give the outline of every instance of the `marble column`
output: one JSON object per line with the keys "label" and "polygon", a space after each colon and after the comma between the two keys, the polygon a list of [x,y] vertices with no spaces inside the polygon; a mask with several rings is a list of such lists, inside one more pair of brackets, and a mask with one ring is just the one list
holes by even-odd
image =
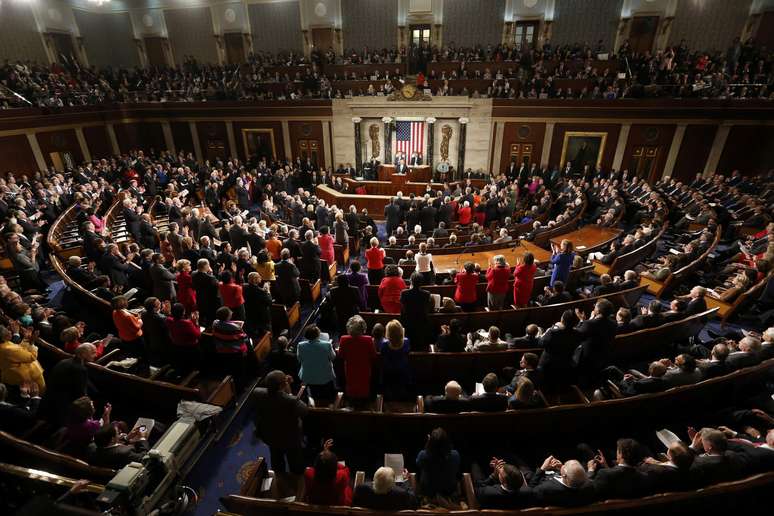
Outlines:
{"label": "marble column", "polygon": [[458,149],[457,172],[457,177],[461,178],[465,171],[465,159],[466,129],[469,119],[463,117],[458,120],[459,124],[459,142]]}
{"label": "marble column", "polygon": [[392,151],[391,147],[392,141],[392,129],[393,119],[390,117],[383,117],[382,120],[384,124],[383,133],[384,131],[384,163],[388,164],[392,162]]}
{"label": "marble column", "polygon": [[434,125],[437,119],[433,117],[426,118],[427,130],[427,150],[425,158],[425,162],[431,169],[431,176],[434,172],[433,165],[434,137]]}
{"label": "marble column", "polygon": [[361,130],[361,123],[362,119],[359,117],[353,117],[352,121],[354,125],[355,149],[355,167],[359,174],[361,173],[363,164],[362,159],[362,153]]}

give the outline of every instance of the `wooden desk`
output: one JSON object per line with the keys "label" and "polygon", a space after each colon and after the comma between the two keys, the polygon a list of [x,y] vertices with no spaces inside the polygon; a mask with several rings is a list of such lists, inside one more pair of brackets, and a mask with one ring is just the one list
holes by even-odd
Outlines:
{"label": "wooden desk", "polygon": [[377,173],[379,181],[402,181],[403,183],[411,181],[412,182],[430,182],[432,178],[432,172],[429,165],[425,165],[409,166],[409,171],[407,175],[399,175],[395,173],[396,167],[391,164],[383,164],[379,166]]}
{"label": "wooden desk", "polygon": [[461,270],[465,263],[469,261],[480,264],[482,269],[486,269],[491,260],[497,255],[501,255],[505,256],[507,262],[512,266],[520,263],[525,252],[532,252],[535,257],[536,263],[542,264],[548,262],[551,257],[551,252],[545,250],[527,241],[521,241],[519,245],[510,248],[483,252],[463,253],[433,256],[433,263],[437,272],[445,272],[451,269]]}
{"label": "wooden desk", "polygon": [[566,239],[573,243],[576,252],[583,255],[597,251],[607,246],[611,242],[620,236],[623,231],[619,229],[604,227],[596,225],[586,225],[579,229],[551,239],[552,244],[559,246],[561,241]]}

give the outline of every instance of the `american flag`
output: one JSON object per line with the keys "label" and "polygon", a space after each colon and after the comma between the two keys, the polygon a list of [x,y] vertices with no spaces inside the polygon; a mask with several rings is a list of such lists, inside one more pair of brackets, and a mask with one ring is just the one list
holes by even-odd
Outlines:
{"label": "american flag", "polygon": [[410,156],[414,151],[422,156],[424,147],[424,121],[396,121],[396,151],[404,152],[406,156]]}

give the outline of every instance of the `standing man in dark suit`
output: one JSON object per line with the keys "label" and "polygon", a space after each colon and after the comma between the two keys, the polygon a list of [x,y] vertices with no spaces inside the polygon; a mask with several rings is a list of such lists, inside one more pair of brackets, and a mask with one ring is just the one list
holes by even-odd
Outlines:
{"label": "standing man in dark suit", "polygon": [[397,166],[396,167],[396,173],[399,174],[403,175],[407,174],[409,169],[408,168],[404,159],[401,159]]}
{"label": "standing man in dark suit", "polygon": [[298,280],[300,273],[297,267],[291,260],[291,254],[289,249],[285,248],[280,252],[281,260],[275,267],[277,294],[278,301],[286,306],[291,306],[300,299],[300,285]]}
{"label": "standing man in dark suit", "polygon": [[386,222],[385,227],[388,238],[399,225],[401,221],[402,211],[398,202],[397,198],[394,198],[392,202],[385,207],[384,214]]}
{"label": "standing man in dark suit", "polygon": [[410,163],[411,166],[415,166],[422,165],[422,157],[416,152],[414,152],[411,158]]}
{"label": "standing man in dark suit", "polygon": [[516,159],[516,157],[512,157],[505,174],[510,181],[514,181],[518,176],[518,165]]}
{"label": "standing man in dark suit", "polygon": [[208,327],[215,319],[215,312],[221,306],[221,302],[219,294],[218,281],[212,273],[209,260],[202,258],[197,261],[197,271],[192,274],[192,283],[193,287],[196,292],[197,306],[200,314],[199,319],[202,326]]}
{"label": "standing man in dark suit", "polygon": [[420,213],[420,221],[422,228],[423,233],[430,234],[436,226],[436,218],[437,210],[429,202],[421,208]]}
{"label": "standing man in dark suit", "polygon": [[275,472],[284,472],[286,458],[291,473],[298,474],[303,473],[304,467],[302,452],[303,432],[302,427],[302,418],[309,412],[306,404],[291,393],[292,377],[285,375],[282,371],[274,370],[266,375],[265,388],[256,388],[251,395],[256,411],[256,433],[269,447],[272,460],[272,467]]}
{"label": "standing man in dark suit", "polygon": [[161,301],[173,301],[177,298],[174,283],[177,277],[164,266],[165,259],[163,255],[159,253],[154,253],[151,258],[152,262],[149,272],[153,287],[153,295]]}
{"label": "standing man in dark suit", "polygon": [[429,315],[432,311],[433,306],[431,296],[429,292],[421,288],[423,278],[421,273],[415,272],[410,276],[411,288],[403,291],[400,296],[401,308],[401,321],[404,321],[404,325],[406,330],[406,335],[410,340],[413,350],[421,351],[428,349],[429,329]]}
{"label": "standing man in dark suit", "polygon": [[315,241],[315,236],[313,230],[307,230],[304,236],[305,240],[301,245],[301,251],[302,259],[301,268],[303,277],[313,283],[320,279],[321,269],[321,250],[319,246]]}
{"label": "standing man in dark suit", "polygon": [[86,395],[93,394],[95,390],[88,378],[87,362],[93,362],[96,356],[96,346],[87,342],[77,347],[72,358],[68,358],[60,361],[54,366],[47,378],[47,390],[43,399],[45,410],[54,423],[62,425],[66,422],[72,401]]}
{"label": "standing man in dark suit", "polygon": [[617,325],[613,317],[614,307],[610,301],[604,298],[597,301],[590,317],[586,321],[584,313],[576,309],[576,314],[582,321],[576,330],[580,338],[579,348],[576,352],[578,373],[581,383],[587,384],[596,380],[602,368],[608,365],[613,343],[617,330]]}

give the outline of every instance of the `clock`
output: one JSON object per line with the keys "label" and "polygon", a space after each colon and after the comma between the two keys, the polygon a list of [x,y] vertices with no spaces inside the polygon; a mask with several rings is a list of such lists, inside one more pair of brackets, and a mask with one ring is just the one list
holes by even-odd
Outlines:
{"label": "clock", "polygon": [[417,95],[417,90],[415,86],[410,84],[405,84],[401,89],[401,93],[404,98],[409,99],[413,98]]}

